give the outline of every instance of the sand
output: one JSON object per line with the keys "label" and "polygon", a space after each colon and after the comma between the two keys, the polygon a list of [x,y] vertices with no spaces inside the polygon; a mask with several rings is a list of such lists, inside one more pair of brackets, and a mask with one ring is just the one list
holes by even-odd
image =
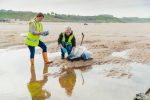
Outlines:
{"label": "sand", "polygon": [[[82,31],[85,35],[84,41],[83,45],[87,47],[91,52],[93,52],[94,63],[100,64],[109,63],[125,63],[130,61],[128,60],[114,57],[110,56],[113,52],[136,48],[136,51],[130,53],[130,57],[135,61],[148,64],[150,63],[150,51],[149,53],[150,45],[150,37],[149,32],[150,34],[150,27],[149,29],[150,24],[136,23],[90,23],[86,26],[81,23],[43,23],[44,29],[50,31],[50,35],[46,37],[42,37],[43,41],[47,44],[49,53],[60,51],[57,44],[57,40],[60,33],[60,32],[64,31],[65,26],[71,26],[73,30],[77,40],[77,46],[80,46],[81,36]],[[10,47],[15,46],[14,49],[22,48],[26,48],[26,45],[24,45],[24,41],[25,37],[21,36],[22,32],[23,34],[28,32],[28,22],[20,22],[18,23],[0,23],[0,48],[2,49]],[[41,50],[38,50],[37,53],[41,53]]]}

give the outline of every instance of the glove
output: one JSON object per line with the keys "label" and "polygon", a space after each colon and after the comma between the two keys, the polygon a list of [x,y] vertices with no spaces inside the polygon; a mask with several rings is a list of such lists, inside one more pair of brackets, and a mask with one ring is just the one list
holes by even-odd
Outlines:
{"label": "glove", "polygon": [[67,51],[67,49],[66,48],[62,48],[62,50],[65,54]]}
{"label": "glove", "polygon": [[43,36],[47,36],[49,33],[47,30],[43,35]]}

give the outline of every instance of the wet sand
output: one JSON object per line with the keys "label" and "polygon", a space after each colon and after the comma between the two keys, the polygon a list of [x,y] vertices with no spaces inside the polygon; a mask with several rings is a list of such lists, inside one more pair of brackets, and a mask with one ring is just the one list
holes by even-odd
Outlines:
{"label": "wet sand", "polygon": [[[42,37],[43,41],[47,44],[50,59],[54,60],[54,64],[49,66],[44,66],[41,54],[41,51],[38,47],[36,51],[35,66],[31,68],[29,61],[29,52],[27,48],[24,44],[24,39],[23,35],[28,31],[28,27],[27,22],[22,22],[18,23],[0,23],[0,70],[1,84],[0,97],[4,100],[10,100],[8,99],[17,100],[30,100],[33,96],[35,91],[46,91],[33,97],[49,98],[53,100],[59,100],[63,98],[65,100],[92,100],[133,100],[136,94],[142,92],[146,91],[150,86],[149,74],[150,70],[150,55],[149,51],[150,47],[150,27],[149,29],[150,24],[140,24],[134,23],[130,24],[124,23],[125,24],[115,23],[116,24],[111,23],[107,24],[103,23],[91,23],[85,26],[81,23],[43,23],[45,29],[49,29],[51,33],[48,37]],[[86,62],[82,61],[78,62],[72,62],[64,61],[60,60],[60,56],[59,49],[56,45],[57,45],[57,39],[60,32],[63,31],[65,26],[70,25],[74,30],[75,35],[77,40],[77,45],[79,45],[81,40],[81,33],[84,32],[85,36],[83,45],[87,47],[93,54],[93,60]],[[55,76],[55,72],[57,73],[61,71],[64,66],[68,68],[63,75],[59,74]],[[47,77],[42,75],[46,73],[50,74]],[[42,93],[47,95],[43,97]],[[71,69],[70,67],[76,67]]]}

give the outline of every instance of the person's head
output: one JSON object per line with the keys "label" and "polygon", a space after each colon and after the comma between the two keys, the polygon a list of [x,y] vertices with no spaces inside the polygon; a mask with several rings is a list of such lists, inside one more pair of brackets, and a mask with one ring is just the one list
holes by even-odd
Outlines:
{"label": "person's head", "polygon": [[67,28],[66,26],[65,32],[68,37],[72,32],[72,30],[70,26],[68,26]]}
{"label": "person's head", "polygon": [[42,13],[38,13],[36,16],[35,20],[38,22],[41,22],[43,20],[44,16],[44,14]]}

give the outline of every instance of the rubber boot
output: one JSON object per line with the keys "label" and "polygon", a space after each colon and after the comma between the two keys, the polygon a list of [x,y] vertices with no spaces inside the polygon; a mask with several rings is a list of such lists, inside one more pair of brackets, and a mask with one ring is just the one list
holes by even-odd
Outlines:
{"label": "rubber boot", "polygon": [[34,66],[34,58],[30,59],[31,62],[31,66]]}
{"label": "rubber boot", "polygon": [[53,63],[53,61],[49,61],[48,59],[47,52],[44,52],[43,55],[43,59],[45,64],[49,64]]}

